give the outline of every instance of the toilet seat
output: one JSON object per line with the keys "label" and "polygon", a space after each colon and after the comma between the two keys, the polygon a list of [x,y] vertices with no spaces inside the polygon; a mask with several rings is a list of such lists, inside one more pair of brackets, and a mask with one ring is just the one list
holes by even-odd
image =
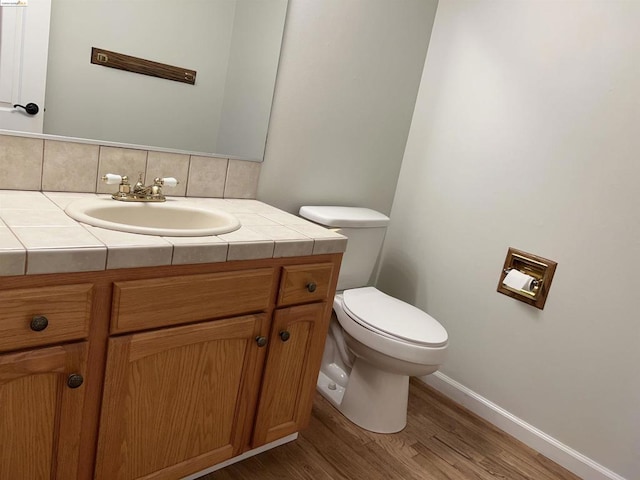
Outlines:
{"label": "toilet seat", "polygon": [[365,328],[383,336],[424,347],[441,347],[447,344],[448,336],[446,331],[439,322],[423,311],[407,303],[385,294],[373,287],[365,287],[343,291],[343,304],[345,312],[356,322]]}

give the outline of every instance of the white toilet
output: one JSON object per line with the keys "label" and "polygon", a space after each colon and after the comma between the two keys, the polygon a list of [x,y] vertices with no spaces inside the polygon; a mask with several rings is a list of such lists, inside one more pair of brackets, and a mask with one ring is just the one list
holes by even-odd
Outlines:
{"label": "white toilet", "polygon": [[354,423],[365,429],[380,433],[393,433],[402,430],[406,425],[409,377],[426,375],[435,372],[443,362],[448,342],[447,332],[436,320],[418,308],[387,295],[373,287],[367,286],[377,260],[389,220],[387,216],[373,210],[353,207],[305,206],[299,212],[302,217],[338,231],[348,238],[347,249],[343,257],[333,309],[334,313],[326,343],[317,388],[338,410]]}

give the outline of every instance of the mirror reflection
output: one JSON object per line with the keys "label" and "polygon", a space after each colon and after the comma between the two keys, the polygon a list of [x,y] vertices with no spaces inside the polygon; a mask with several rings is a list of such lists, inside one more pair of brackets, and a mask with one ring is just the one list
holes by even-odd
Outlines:
{"label": "mirror reflection", "polygon": [[[127,0],[52,0],[44,124],[44,133],[224,155],[243,159],[262,160],[263,156],[287,5],[286,0]],[[196,71],[197,75],[194,85],[108,68],[90,63],[92,46]]]}

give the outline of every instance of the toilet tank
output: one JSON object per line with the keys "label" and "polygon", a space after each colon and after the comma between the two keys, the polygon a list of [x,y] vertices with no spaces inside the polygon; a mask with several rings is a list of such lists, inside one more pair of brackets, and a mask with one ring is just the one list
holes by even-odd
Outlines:
{"label": "toilet tank", "polygon": [[366,286],[368,285],[381,249],[389,219],[386,215],[371,209],[356,207],[324,206],[302,206],[299,212],[301,216],[313,222],[332,229],[348,238],[347,248],[344,254],[339,275],[337,290],[343,290]]}

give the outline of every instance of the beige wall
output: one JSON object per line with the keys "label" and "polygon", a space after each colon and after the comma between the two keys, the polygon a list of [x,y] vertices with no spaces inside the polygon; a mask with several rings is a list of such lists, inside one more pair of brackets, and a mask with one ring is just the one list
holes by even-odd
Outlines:
{"label": "beige wall", "polygon": [[[450,355],[442,369],[445,374],[570,447],[629,480],[640,477],[640,329],[637,284],[640,249],[639,179],[640,71],[640,2],[576,2],[440,1],[391,215],[378,286],[426,310],[446,327],[450,335]],[[559,262],[545,310],[541,311],[495,292],[502,264],[509,245]]]}
{"label": "beige wall", "polygon": [[257,198],[294,213],[303,204],[336,204],[366,206],[388,213],[392,202],[436,6],[436,0],[290,0],[265,156]]}

